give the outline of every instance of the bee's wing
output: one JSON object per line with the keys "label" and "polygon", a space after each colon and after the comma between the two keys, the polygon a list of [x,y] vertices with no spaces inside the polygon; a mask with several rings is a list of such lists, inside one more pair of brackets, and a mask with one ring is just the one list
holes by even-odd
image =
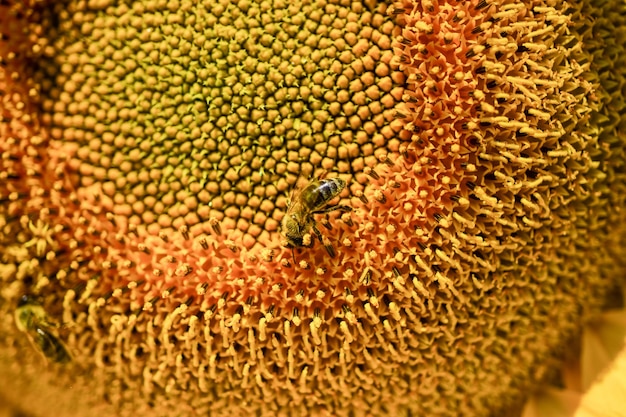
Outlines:
{"label": "bee's wing", "polygon": [[60,363],[65,363],[70,361],[70,356],[65,347],[59,339],[47,330],[41,327],[37,327],[34,332],[34,336],[35,342],[45,356],[54,361]]}
{"label": "bee's wing", "polygon": [[296,179],[296,181],[294,185],[291,190],[288,201],[288,206],[289,206],[295,201],[298,199],[302,191],[309,182],[309,180],[304,177],[305,176],[299,175]]}

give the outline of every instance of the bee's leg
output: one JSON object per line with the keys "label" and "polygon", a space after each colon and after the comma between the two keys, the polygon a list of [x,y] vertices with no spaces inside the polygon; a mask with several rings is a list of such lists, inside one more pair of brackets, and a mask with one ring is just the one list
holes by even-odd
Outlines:
{"label": "bee's leg", "polygon": [[344,205],[332,205],[334,206],[329,206],[319,210],[312,212],[312,214],[323,214],[331,212],[336,210],[340,210],[346,212],[353,211],[352,207]]}
{"label": "bee's leg", "polygon": [[327,251],[330,257],[333,258],[336,256],[335,251],[333,247],[330,243],[326,244],[321,233],[315,224],[313,224],[312,227],[317,237],[322,244],[323,244]]}
{"label": "bee's leg", "polygon": [[[334,205],[332,206],[326,207],[320,210],[313,212],[313,214],[324,214],[337,210],[343,211],[345,212],[352,211],[352,208],[350,206],[342,205]],[[321,224],[329,230],[332,230],[332,227],[328,221],[327,217],[323,223]]]}
{"label": "bee's leg", "polygon": [[319,223],[321,223],[327,230],[331,231],[332,229],[332,227],[329,221],[327,216],[323,218],[322,218]]}
{"label": "bee's leg", "polygon": [[314,222],[311,226],[315,234],[321,243],[323,243],[323,237],[321,233],[315,224]]}

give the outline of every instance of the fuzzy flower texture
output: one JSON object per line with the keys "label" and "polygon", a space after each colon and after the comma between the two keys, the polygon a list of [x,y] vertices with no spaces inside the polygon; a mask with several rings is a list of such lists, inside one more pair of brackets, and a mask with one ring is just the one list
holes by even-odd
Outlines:
{"label": "fuzzy flower texture", "polygon": [[[514,415],[537,384],[552,381],[584,323],[599,313],[625,274],[626,122],[626,4],[617,1],[493,0],[140,0],[7,0],[0,4],[0,395],[31,416],[174,416],[459,416]],[[296,185],[323,174],[348,183],[334,202],[353,208],[314,216],[324,244],[311,231],[303,230],[304,248],[286,249],[280,225]],[[323,244],[332,245],[337,256],[331,257]]]}

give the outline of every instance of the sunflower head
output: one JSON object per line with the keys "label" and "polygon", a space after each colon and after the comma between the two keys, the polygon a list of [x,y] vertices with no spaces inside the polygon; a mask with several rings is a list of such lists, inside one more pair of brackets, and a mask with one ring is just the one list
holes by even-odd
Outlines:
{"label": "sunflower head", "polygon": [[[622,207],[624,194],[622,114],[623,46],[614,39],[623,17],[590,4],[556,5],[552,2],[418,1],[164,1],[67,1],[0,4],[1,34],[0,207],[1,351],[0,378],[13,382],[7,395],[26,399],[23,407],[42,415],[52,403],[60,414],[169,415],[393,415],[423,413],[434,415],[483,415],[514,410],[532,386],[553,376],[559,354],[584,321],[598,311],[623,268]],[[36,357],[44,345],[27,341],[40,328],[65,348],[72,361],[15,360]],[[36,295],[39,324],[19,327],[14,314],[24,293]],[[328,178],[298,185],[326,171]]]}

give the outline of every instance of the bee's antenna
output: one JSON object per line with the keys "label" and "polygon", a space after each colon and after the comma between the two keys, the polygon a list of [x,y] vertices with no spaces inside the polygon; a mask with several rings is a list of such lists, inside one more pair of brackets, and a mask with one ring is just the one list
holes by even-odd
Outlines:
{"label": "bee's antenna", "polygon": [[296,265],[294,250],[293,245],[291,248],[292,256],[294,264],[294,269]]}

